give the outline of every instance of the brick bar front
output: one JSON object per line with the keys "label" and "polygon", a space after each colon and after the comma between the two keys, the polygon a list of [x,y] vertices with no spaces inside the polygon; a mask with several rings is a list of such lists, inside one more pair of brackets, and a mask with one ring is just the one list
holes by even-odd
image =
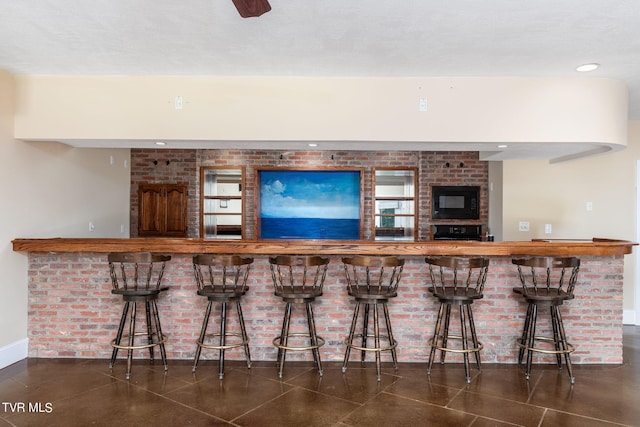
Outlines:
{"label": "brick bar front", "polygon": [[[28,288],[29,356],[52,358],[109,358],[111,350],[110,342],[115,336],[123,304],[120,296],[112,295],[106,253],[89,251],[47,252],[29,251]],[[582,263],[574,299],[561,306],[569,341],[577,348],[571,357],[575,364],[622,364],[623,269],[624,255],[619,253],[611,255],[581,256]],[[510,256],[492,255],[484,298],[474,303],[473,307],[478,335],[485,347],[482,353],[483,363],[515,363],[517,352],[515,341],[523,325],[527,305],[511,289],[519,284]],[[390,310],[400,362],[426,362],[428,357],[427,341],[432,335],[439,304],[427,290],[428,271],[423,256],[408,255],[397,297],[390,302]],[[175,252],[165,271],[165,283],[170,289],[159,298],[158,304],[164,332],[168,335],[167,354],[170,359],[192,359],[207,300],[196,295],[191,254]],[[277,353],[271,341],[280,331],[284,307],[282,301],[274,295],[266,254],[257,254],[249,278],[250,289],[242,302],[253,360],[274,361]],[[341,361],[344,353],[344,340],[348,332],[354,304],[348,295],[339,255],[333,255],[329,267],[324,294],[314,305],[318,333],[327,340],[320,353],[324,361]],[[310,352],[290,352],[289,360],[311,360]],[[227,359],[243,359],[240,349],[227,352]],[[217,358],[217,352],[205,351],[202,358]],[[540,333],[550,328],[541,319],[539,326]],[[135,357],[145,358],[149,353],[140,351]],[[293,327],[302,328],[303,322],[297,322]],[[458,322],[452,320],[452,328],[458,326]]]}

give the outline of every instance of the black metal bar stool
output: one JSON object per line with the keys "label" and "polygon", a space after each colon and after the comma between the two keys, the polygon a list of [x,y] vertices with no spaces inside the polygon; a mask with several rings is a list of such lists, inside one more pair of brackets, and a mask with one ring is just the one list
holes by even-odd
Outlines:
{"label": "black metal bar stool", "polygon": [[[398,370],[396,349],[397,343],[394,337],[388,307],[389,300],[397,296],[397,290],[405,261],[394,256],[382,257],[355,256],[342,258],[346,277],[348,294],[354,298],[356,303],[348,336],[345,342],[346,348],[342,371],[346,372],[351,349],[361,350],[361,363],[365,362],[365,352],[375,352],[377,380],[381,382],[381,352],[387,351],[391,353],[394,369]],[[382,308],[386,326],[386,335],[380,335],[379,312],[379,305]],[[362,332],[356,335],[356,327],[362,307]],[[370,315],[373,311],[372,325],[374,330],[372,335],[368,330]],[[357,338],[361,339],[360,346],[353,341]],[[368,344],[368,338],[373,338],[373,345]],[[386,342],[386,346],[381,344],[381,340]]]}
{"label": "black metal bar stool", "polygon": [[[241,299],[248,289],[247,280],[253,258],[243,258],[239,256],[222,256],[202,254],[193,256],[194,273],[198,289],[197,294],[207,298],[208,302],[200,334],[197,342],[193,368],[195,373],[203,348],[219,350],[219,380],[224,378],[224,366],[225,350],[243,346],[247,367],[251,368],[249,341],[245,326],[241,305]],[[220,326],[219,333],[206,334],[214,301],[220,304]],[[240,332],[231,332],[227,330],[227,305],[232,302],[236,308]],[[234,337],[233,342],[226,342],[229,337]]]}
{"label": "black metal bar stool", "polygon": [[[281,298],[286,303],[284,316],[280,335],[273,339],[274,346],[278,348],[277,362],[279,366],[279,378],[283,377],[283,369],[287,350],[312,350],[314,362],[320,375],[323,375],[319,349],[326,342],[323,338],[317,335],[312,305],[316,298],[321,296],[328,266],[330,259],[317,256],[277,256],[269,258],[270,268],[275,289],[275,295]],[[293,308],[295,304],[304,304],[306,309],[307,332],[290,332],[291,319]],[[288,342],[292,338],[301,338],[309,338],[302,344]]]}
{"label": "black metal bar stool", "polygon": [[[513,289],[515,293],[520,294],[528,304],[522,335],[516,340],[519,347],[518,364],[522,363],[525,353],[527,357],[526,368],[526,379],[530,379],[533,352],[556,355],[556,363],[561,370],[563,354],[571,384],[575,382],[571,364],[570,355],[575,349],[567,340],[565,331],[559,307],[566,301],[574,298],[573,292],[576,283],[580,265],[580,259],[573,257],[554,258],[550,257],[533,257],[525,259],[513,259],[512,261],[517,267],[521,286]],[[548,307],[550,311],[552,336],[537,336],[536,331],[538,307]]]}
{"label": "black metal bar stool", "polygon": [[[172,258],[166,255],[160,255],[144,252],[140,253],[109,253],[108,258],[112,288],[112,294],[122,295],[125,304],[123,310],[116,337],[111,343],[113,349],[110,365],[110,369],[114,366],[119,349],[128,350],[126,380],[130,378],[133,350],[149,348],[150,353],[150,360],[154,361],[154,347],[159,346],[163,364],[166,372],[167,364],[165,347],[166,337],[162,332],[161,324],[156,301],[160,293],[169,288],[161,286],[166,262]],[[146,318],[146,331],[142,332],[136,331],[137,305],[140,301],[144,303]],[[129,334],[123,335],[125,324],[129,321]],[[141,342],[136,343],[135,337],[145,337]],[[122,344],[123,338],[127,340]]]}
{"label": "black metal bar stool", "polygon": [[[472,304],[475,300],[483,298],[483,291],[489,264],[489,258],[427,257],[425,261],[429,267],[431,285],[429,289],[440,302],[440,306],[433,336],[429,341],[430,351],[427,371],[430,376],[436,349],[441,351],[441,364],[445,364],[445,356],[447,352],[459,353],[463,355],[466,382],[470,383],[471,379],[469,365],[469,353],[474,353],[477,370],[481,371],[481,359],[479,354],[483,347],[482,343],[478,341],[473,315]],[[460,318],[460,335],[451,335],[450,326],[451,312],[453,306],[458,307]],[[461,345],[457,346],[452,345],[451,340],[460,341]]]}

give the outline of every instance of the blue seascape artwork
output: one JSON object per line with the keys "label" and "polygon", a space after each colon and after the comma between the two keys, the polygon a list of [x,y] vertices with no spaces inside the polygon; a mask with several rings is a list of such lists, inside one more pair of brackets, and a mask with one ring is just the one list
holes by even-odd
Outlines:
{"label": "blue seascape artwork", "polygon": [[341,171],[275,170],[260,170],[260,238],[265,239],[318,239],[341,240],[358,240],[360,236],[360,171]]}

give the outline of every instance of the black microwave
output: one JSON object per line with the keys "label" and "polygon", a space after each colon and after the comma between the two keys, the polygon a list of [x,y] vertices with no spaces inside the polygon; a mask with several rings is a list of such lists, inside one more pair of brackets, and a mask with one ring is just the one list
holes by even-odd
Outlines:
{"label": "black microwave", "polygon": [[432,219],[479,219],[480,215],[480,186],[432,186]]}

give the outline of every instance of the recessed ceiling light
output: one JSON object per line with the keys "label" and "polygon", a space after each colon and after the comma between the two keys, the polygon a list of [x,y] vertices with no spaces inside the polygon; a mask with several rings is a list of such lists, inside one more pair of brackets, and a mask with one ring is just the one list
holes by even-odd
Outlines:
{"label": "recessed ceiling light", "polygon": [[499,148],[506,148],[509,146],[507,145],[502,144],[497,146]]}
{"label": "recessed ceiling light", "polygon": [[161,141],[157,141],[156,143],[155,141],[155,145],[160,146],[165,146],[166,144],[166,143]]}
{"label": "recessed ceiling light", "polygon": [[309,143],[308,146],[311,147],[316,147],[319,145],[316,143]]}
{"label": "recessed ceiling light", "polygon": [[587,72],[595,70],[599,67],[600,64],[596,63],[588,63],[586,64],[581,65],[577,67],[576,66],[576,71],[581,72]]}

